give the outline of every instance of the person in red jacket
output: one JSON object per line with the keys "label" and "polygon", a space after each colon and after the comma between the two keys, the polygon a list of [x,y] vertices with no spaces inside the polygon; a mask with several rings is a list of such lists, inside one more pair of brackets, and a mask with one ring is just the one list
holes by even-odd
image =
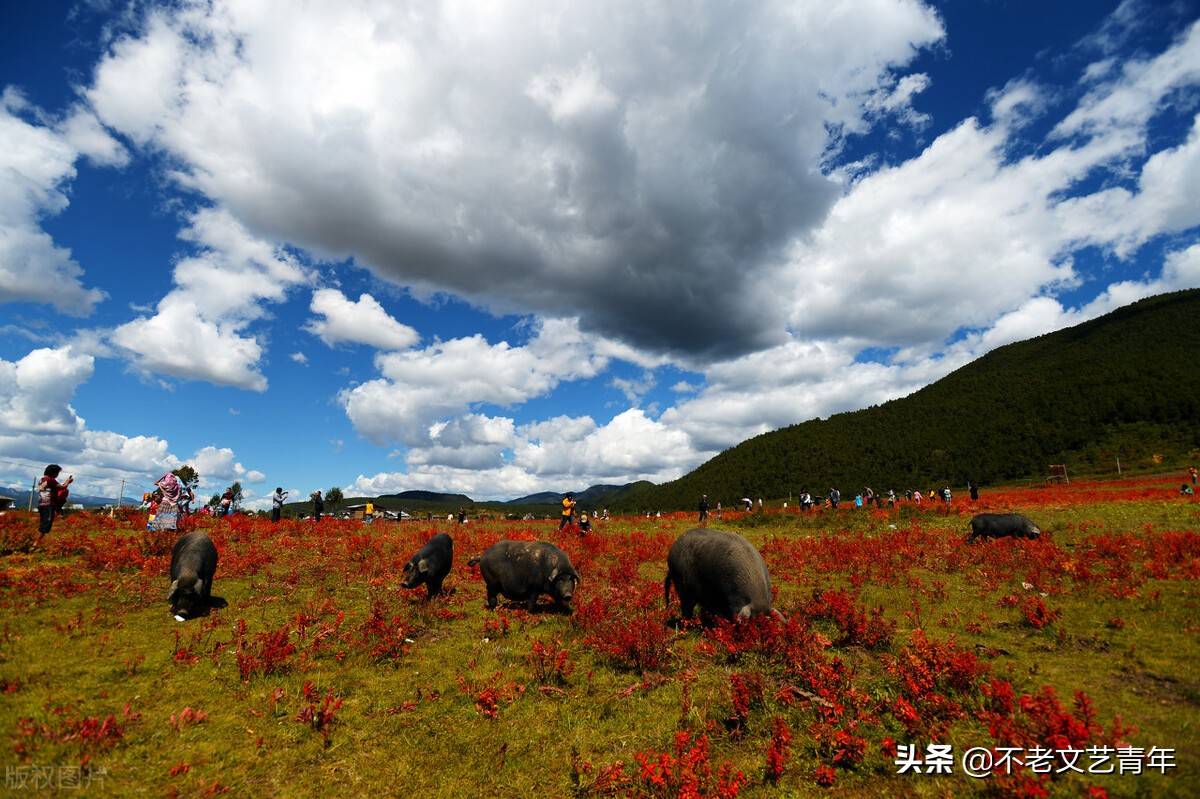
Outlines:
{"label": "person in red jacket", "polygon": [[44,536],[50,532],[55,517],[61,513],[69,494],[69,486],[73,481],[73,476],[69,476],[62,484],[58,483],[57,479],[62,469],[58,464],[50,464],[45,468],[43,477],[37,482],[39,522],[39,535],[34,547],[38,544]]}

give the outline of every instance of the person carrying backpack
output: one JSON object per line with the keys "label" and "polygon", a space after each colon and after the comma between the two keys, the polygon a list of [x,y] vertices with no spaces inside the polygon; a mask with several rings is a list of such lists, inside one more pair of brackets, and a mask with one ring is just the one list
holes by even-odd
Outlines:
{"label": "person carrying backpack", "polygon": [[43,476],[39,479],[36,488],[38,494],[39,534],[33,545],[38,546],[43,537],[48,534],[51,530],[54,519],[61,514],[69,494],[69,486],[73,481],[73,475],[69,475],[62,485],[58,483],[57,478],[61,472],[61,465],[51,464],[45,468]]}

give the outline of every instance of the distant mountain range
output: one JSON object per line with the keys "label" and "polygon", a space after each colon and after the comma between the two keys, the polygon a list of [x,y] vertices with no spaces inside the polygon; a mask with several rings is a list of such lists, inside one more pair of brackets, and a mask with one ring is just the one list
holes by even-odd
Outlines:
{"label": "distant mountain range", "polygon": [[[618,498],[643,483],[648,486],[653,484],[643,481],[639,483],[631,483],[622,485],[606,484],[596,484],[582,491],[571,492],[578,504],[588,506],[608,504],[612,504],[614,498]],[[567,493],[541,492],[506,501],[505,504],[518,505],[542,504],[559,505],[565,497]]]}
{"label": "distant mountain range", "polygon": [[[381,508],[414,512],[451,512],[461,507],[490,509],[505,514],[534,513],[540,515],[557,511],[565,493],[543,492],[505,501],[479,501],[462,494],[413,490],[372,497],[346,496],[336,509],[326,502],[326,513],[362,504],[369,500]],[[646,480],[622,485],[599,484],[573,493],[580,506],[585,509],[601,509],[615,506],[631,494],[651,488],[655,485]],[[308,513],[311,509],[311,500],[305,500],[285,504],[285,511],[291,514]]]}
{"label": "distant mountain range", "polygon": [[462,494],[454,494],[417,490],[413,490],[392,494],[381,495],[379,499],[416,500],[422,502],[442,504],[469,504],[473,502],[471,498]]}

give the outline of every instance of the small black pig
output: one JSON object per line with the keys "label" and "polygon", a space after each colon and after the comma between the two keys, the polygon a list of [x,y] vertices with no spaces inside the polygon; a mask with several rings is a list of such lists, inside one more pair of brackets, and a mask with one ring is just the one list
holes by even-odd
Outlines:
{"label": "small black pig", "polygon": [[427,543],[416,552],[405,566],[403,572],[404,576],[401,585],[405,588],[415,588],[422,584],[426,585],[429,599],[441,592],[444,579],[450,573],[453,557],[453,542],[450,534],[440,533],[431,538]]}
{"label": "small black pig", "polygon": [[170,574],[172,580],[168,597],[173,615],[180,621],[193,616],[210,604],[211,591],[218,560],[217,550],[207,535],[201,532],[193,532],[181,537],[176,543],[172,551]]}
{"label": "small black pig", "polygon": [[973,517],[969,524],[969,531],[967,543],[972,543],[978,538],[988,538],[1011,537],[1034,539],[1040,538],[1042,532],[1039,527],[1026,517],[1019,514],[1001,514],[983,513]]}

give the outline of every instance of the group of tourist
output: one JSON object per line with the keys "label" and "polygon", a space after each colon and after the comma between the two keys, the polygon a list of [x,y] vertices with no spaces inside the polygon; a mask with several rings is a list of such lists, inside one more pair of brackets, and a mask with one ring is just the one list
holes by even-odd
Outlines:
{"label": "group of tourist", "polygon": [[[855,509],[873,506],[877,508],[894,508],[899,501],[896,491],[890,488],[887,492],[875,492],[871,487],[865,487],[852,499]],[[820,506],[836,509],[842,504],[842,494],[838,488],[832,486],[824,497],[816,497],[807,490],[801,490],[798,496],[798,503],[801,511],[806,512]],[[927,496],[930,503],[936,503],[940,498],[946,509],[950,507],[953,495],[949,486],[945,486],[938,490],[930,489]],[[707,495],[702,495],[698,505],[698,520],[702,523],[708,519],[709,504]],[[919,506],[925,497],[918,488],[905,491],[905,500]],[[749,513],[755,509],[755,503],[750,497],[743,497],[740,502],[743,510]],[[978,487],[973,481],[968,481],[969,492],[973,502],[979,498]],[[757,507],[760,513],[764,508],[763,498],[758,498]],[[719,500],[716,504],[716,512],[719,518],[722,506]]]}

